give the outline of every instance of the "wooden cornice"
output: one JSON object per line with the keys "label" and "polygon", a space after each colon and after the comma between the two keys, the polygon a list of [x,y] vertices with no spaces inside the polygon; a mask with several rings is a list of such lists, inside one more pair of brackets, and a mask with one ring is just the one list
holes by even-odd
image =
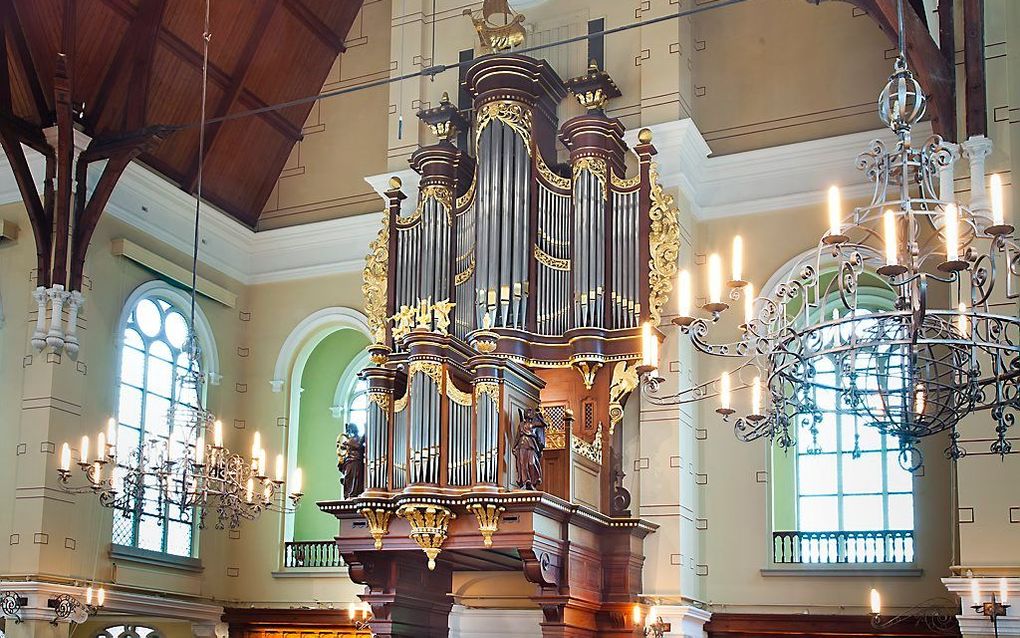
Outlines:
{"label": "wooden cornice", "polygon": [[767,637],[806,638],[833,637],[848,638],[927,638],[933,636],[959,636],[959,630],[954,634],[941,633],[926,626],[922,619],[908,620],[881,629],[873,627],[871,617],[866,615],[767,614],[714,612],[709,622],[703,627],[710,638],[763,638]]}
{"label": "wooden cornice", "polygon": [[231,628],[276,627],[296,627],[309,628],[350,627],[351,623],[346,609],[295,609],[273,608],[248,608],[224,607],[223,621],[229,624]]}

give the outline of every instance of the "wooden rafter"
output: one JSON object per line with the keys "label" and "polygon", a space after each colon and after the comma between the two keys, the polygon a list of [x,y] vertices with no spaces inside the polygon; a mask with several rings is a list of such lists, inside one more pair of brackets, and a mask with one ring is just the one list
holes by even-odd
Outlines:
{"label": "wooden rafter", "polygon": [[987,106],[985,66],[984,15],[983,0],[963,0],[964,36],[964,64],[966,81],[965,86],[966,97],[965,108],[967,137],[987,135]]}
{"label": "wooden rafter", "polygon": [[104,111],[114,86],[127,66],[129,75],[128,102],[125,114],[127,121],[125,128],[128,130],[140,128],[144,125],[149,85],[149,75],[164,11],[167,0],[151,0],[141,4],[139,10],[132,17],[128,28],[107,71],[104,76],[95,100],[90,109],[97,116],[89,121],[94,126],[99,115]]}
{"label": "wooden rafter", "polygon": [[[955,71],[952,64],[948,63],[938,45],[931,37],[923,17],[917,13],[912,3],[905,3],[904,8],[904,20],[908,62],[928,96],[929,102],[928,111],[930,115],[934,132],[950,140],[956,140]],[[897,2],[890,0],[843,0],[865,11],[894,43],[898,42]]]}
{"label": "wooden rafter", "polygon": [[[215,120],[226,116],[238,101],[250,71],[262,37],[276,9],[280,6],[281,0],[272,0],[265,3],[256,20],[255,25],[242,50],[230,83],[216,108],[211,114],[211,119]],[[208,126],[205,143],[205,148],[201,150],[204,159],[209,153],[215,143],[222,128],[224,122],[216,122]],[[198,178],[199,166],[198,156],[196,157],[189,169],[182,185],[189,194],[195,190]]]}
{"label": "wooden rafter", "polygon": [[333,31],[300,0],[286,0],[285,5],[288,10],[296,17],[313,33],[334,50],[341,53],[346,51],[344,39]]}
{"label": "wooden rafter", "polygon": [[57,60],[54,84],[57,130],[57,146],[56,150],[57,172],[57,183],[55,209],[53,222],[55,231],[54,250],[51,283],[62,285],[66,284],[67,270],[68,237],[70,225],[70,201],[72,190],[73,139],[74,135],[71,96],[71,80],[64,55],[60,55]]}
{"label": "wooden rafter", "polygon": [[[19,133],[13,130],[4,122],[0,122],[0,142],[8,159],[29,217],[33,232],[37,255],[37,285],[45,287],[50,286],[50,257],[52,230],[51,216],[40,197],[20,140]],[[52,190],[48,184],[53,172],[52,165],[55,158],[51,156],[46,158],[47,164],[47,189]]]}
{"label": "wooden rafter", "polygon": [[14,0],[3,0],[2,11],[6,34],[9,38],[30,91],[39,121],[45,125],[51,121],[51,110],[46,94],[42,87],[39,77],[36,64],[22,28]]}

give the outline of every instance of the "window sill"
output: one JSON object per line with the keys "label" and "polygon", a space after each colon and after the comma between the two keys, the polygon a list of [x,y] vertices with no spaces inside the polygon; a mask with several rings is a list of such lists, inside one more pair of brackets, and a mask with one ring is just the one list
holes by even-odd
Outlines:
{"label": "window sill", "polygon": [[915,563],[881,563],[859,564],[826,564],[816,563],[809,564],[773,565],[760,570],[761,575],[765,577],[805,576],[814,577],[825,577],[870,576],[919,577],[923,575],[923,570],[917,567]]}
{"label": "window sill", "polygon": [[110,553],[111,559],[122,560],[137,563],[169,568],[191,572],[200,572],[204,570],[200,560],[196,558],[177,556],[163,553],[115,544],[111,544]]}

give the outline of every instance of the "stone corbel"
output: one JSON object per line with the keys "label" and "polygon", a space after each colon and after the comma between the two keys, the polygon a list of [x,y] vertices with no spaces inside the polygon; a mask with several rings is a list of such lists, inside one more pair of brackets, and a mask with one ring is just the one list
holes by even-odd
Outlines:
{"label": "stone corbel", "polygon": [[79,291],[73,291],[69,293],[68,302],[68,317],[66,331],[64,338],[64,347],[71,359],[76,360],[79,352],[80,346],[79,340],[77,334],[77,325],[79,313],[84,301],[83,294]]}
{"label": "stone corbel", "polygon": [[63,306],[70,296],[70,293],[65,290],[63,285],[56,284],[46,291],[49,299],[51,308],[51,312],[49,329],[46,336],[46,343],[54,352],[59,353],[63,350],[65,343],[65,337],[62,314],[63,310]]}
{"label": "stone corbel", "polygon": [[985,163],[993,148],[993,144],[990,139],[982,135],[971,137],[961,144],[963,155],[968,158],[970,169],[970,182],[971,198],[970,207],[973,212],[990,216],[990,203],[985,180]]}
{"label": "stone corbel", "polygon": [[39,286],[33,291],[32,296],[37,305],[37,313],[36,326],[33,334],[31,338],[31,344],[36,351],[41,352],[46,346],[46,314],[48,295],[46,288]]}

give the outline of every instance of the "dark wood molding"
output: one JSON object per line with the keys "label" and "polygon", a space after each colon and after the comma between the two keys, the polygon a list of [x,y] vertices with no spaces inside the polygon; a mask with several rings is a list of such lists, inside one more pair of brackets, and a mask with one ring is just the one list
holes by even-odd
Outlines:
{"label": "dark wood molding", "polygon": [[304,628],[323,628],[352,627],[347,609],[302,609],[225,607],[222,620],[230,625],[231,631],[260,627],[289,628],[297,627]]}
{"label": "dark wood molding", "polygon": [[963,0],[964,45],[965,94],[966,133],[968,137],[987,135],[987,107],[985,61],[984,17],[984,0]]}
{"label": "dark wood molding", "polygon": [[815,638],[826,636],[845,638],[918,638],[936,636],[960,636],[959,632],[948,634],[937,632],[929,628],[920,620],[898,623],[886,629],[878,629],[872,626],[871,616],[865,615],[768,614],[767,614],[715,612],[704,628],[710,638],[760,638],[772,636],[782,636],[790,638]]}

